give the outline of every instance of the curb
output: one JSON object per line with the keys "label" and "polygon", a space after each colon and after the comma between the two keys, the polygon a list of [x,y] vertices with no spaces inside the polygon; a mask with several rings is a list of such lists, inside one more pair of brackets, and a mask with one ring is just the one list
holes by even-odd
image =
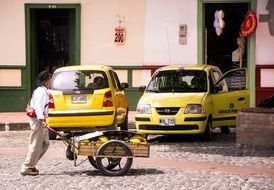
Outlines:
{"label": "curb", "polygon": [[29,123],[13,123],[7,122],[5,123],[0,123],[0,131],[17,131],[30,130]]}
{"label": "curb", "polygon": [[[0,122],[0,131],[17,131],[30,130],[29,123],[14,123],[8,122],[2,123],[4,122]],[[128,125],[128,129],[132,131],[133,130],[135,130],[135,122],[129,122]]]}

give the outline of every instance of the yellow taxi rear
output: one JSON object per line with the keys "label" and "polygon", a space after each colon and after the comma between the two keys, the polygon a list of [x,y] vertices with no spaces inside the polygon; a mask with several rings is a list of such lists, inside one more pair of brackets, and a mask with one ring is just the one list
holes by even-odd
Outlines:
{"label": "yellow taxi rear", "polygon": [[49,107],[49,116],[46,122],[54,129],[60,131],[65,131],[69,132],[74,131],[92,131],[95,127],[96,130],[115,129],[118,125],[125,130],[127,129],[128,104],[123,90],[128,87],[128,83],[120,83],[118,76],[113,69],[107,66],[97,65],[90,66],[73,66],[58,68],[53,75],[50,92],[51,95]]}
{"label": "yellow taxi rear", "polygon": [[51,93],[54,100],[54,108],[50,108],[49,113],[50,117],[48,119],[48,125],[56,127],[54,128],[61,127],[72,128],[78,127],[76,128],[83,127],[90,127],[111,126],[114,120],[115,114],[115,109],[113,106],[109,107],[103,107],[104,97],[105,93],[110,91],[108,89],[104,89],[102,90],[95,90],[93,94],[69,95],[64,95],[61,91],[57,91],[51,90]]}

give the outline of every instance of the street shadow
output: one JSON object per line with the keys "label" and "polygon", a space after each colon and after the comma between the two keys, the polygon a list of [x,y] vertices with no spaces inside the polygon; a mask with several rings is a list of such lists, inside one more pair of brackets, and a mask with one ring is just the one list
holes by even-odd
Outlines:
{"label": "street shadow", "polygon": [[[123,175],[124,176],[134,176],[151,175],[156,175],[163,174],[165,173],[161,170],[153,168],[145,168],[139,169],[140,168],[136,169],[129,169],[128,172]],[[103,173],[96,169],[93,170],[79,171],[63,172],[63,174],[71,176],[105,176]],[[108,177],[107,175],[106,177]],[[119,177],[118,175],[117,177]]]}

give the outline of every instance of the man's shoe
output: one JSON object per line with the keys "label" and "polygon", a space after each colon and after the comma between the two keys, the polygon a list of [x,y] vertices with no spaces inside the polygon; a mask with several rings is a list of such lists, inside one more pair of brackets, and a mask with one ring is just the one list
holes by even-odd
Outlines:
{"label": "man's shoe", "polygon": [[20,172],[21,175],[26,176],[26,175],[35,176],[39,174],[39,171],[35,168],[30,168],[26,169],[24,172]]}
{"label": "man's shoe", "polygon": [[33,171],[38,172],[39,175],[39,170],[34,167],[35,168],[28,168]]}

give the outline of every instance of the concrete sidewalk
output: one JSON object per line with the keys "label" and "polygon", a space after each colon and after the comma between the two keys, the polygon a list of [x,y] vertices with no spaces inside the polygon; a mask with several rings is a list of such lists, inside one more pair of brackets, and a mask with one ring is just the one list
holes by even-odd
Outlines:
{"label": "concrete sidewalk", "polygon": [[[0,114],[0,131],[12,131],[25,130],[29,130],[29,127],[28,118],[25,112],[3,112],[1,113]],[[128,117],[128,125],[129,129],[135,129],[135,111],[130,111]]]}

